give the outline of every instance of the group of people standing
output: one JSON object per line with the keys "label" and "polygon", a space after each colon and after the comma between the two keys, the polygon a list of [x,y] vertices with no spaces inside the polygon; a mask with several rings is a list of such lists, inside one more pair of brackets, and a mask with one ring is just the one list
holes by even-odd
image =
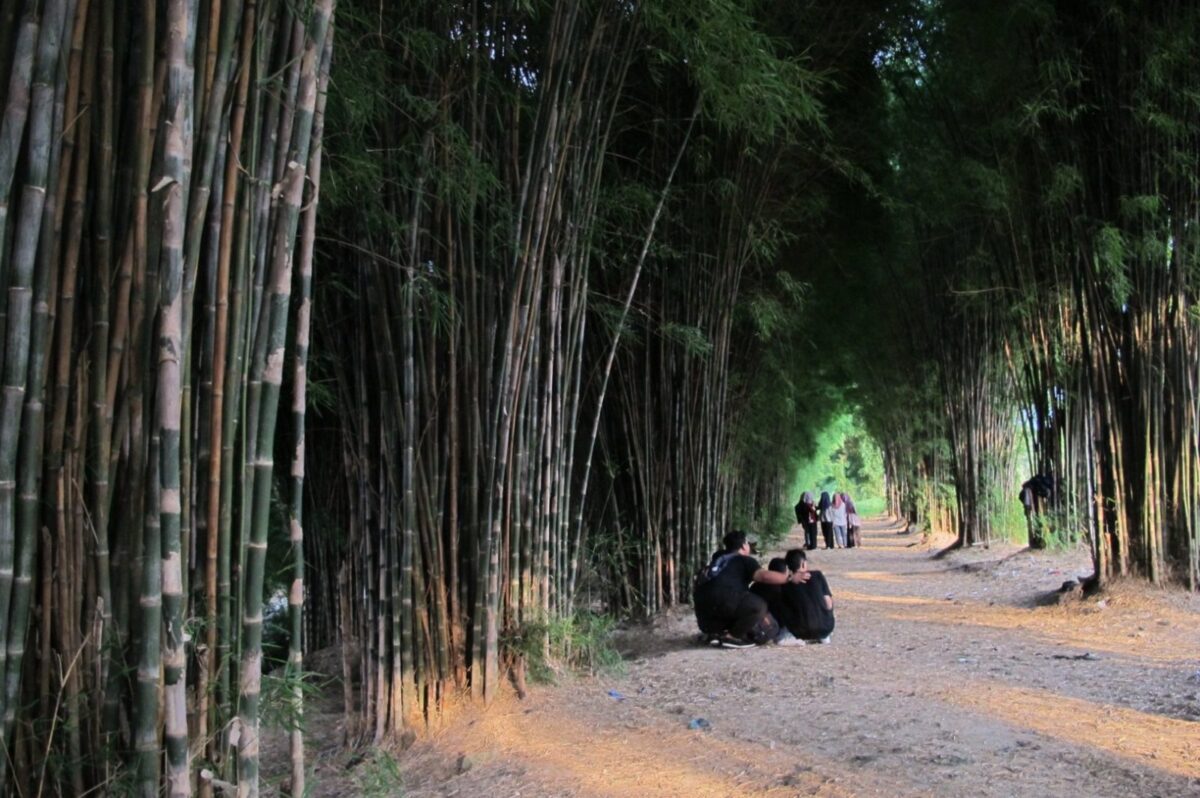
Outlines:
{"label": "group of people standing", "polygon": [[726,648],[747,648],[772,642],[782,645],[801,645],[807,643],[828,643],[834,627],[833,602],[829,587],[821,571],[809,571],[805,551],[799,547],[789,550],[784,558],[774,558],[765,570],[750,554],[750,545],[745,531],[733,531],[724,536],[722,549],[714,553],[708,565],[697,574],[693,594],[693,605],[703,642]]}
{"label": "group of people standing", "polygon": [[817,549],[817,531],[819,526],[824,542],[824,549],[861,547],[861,523],[851,497],[846,492],[821,492],[819,500],[814,501],[812,492],[805,491],[795,507],[796,522],[804,528],[806,550]]}

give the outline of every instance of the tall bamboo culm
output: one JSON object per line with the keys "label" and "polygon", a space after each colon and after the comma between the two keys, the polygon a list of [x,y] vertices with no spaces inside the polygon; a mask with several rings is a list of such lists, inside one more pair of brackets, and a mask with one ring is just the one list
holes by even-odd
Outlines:
{"label": "tall bamboo culm", "polygon": [[[151,0],[125,5],[108,0],[16,0],[17,24],[5,30],[0,71],[0,274],[3,321],[0,474],[0,725],[0,789],[77,795],[89,790],[186,795],[224,781],[254,794],[258,761],[246,747],[258,725],[237,692],[220,686],[260,678],[232,654],[249,650],[239,626],[221,622],[239,594],[245,606],[272,589],[253,569],[221,568],[254,485],[228,476],[241,431],[252,426],[267,450],[274,444],[274,411],[261,402],[252,422],[236,385],[293,357],[301,374],[308,333],[289,344],[294,314],[311,281],[317,192],[304,205],[307,246],[297,247],[305,179],[320,158],[317,93],[332,63],[332,3]],[[270,363],[245,359],[258,330],[244,320],[269,319]],[[297,103],[273,105],[275,77],[294,73]],[[247,528],[246,543],[274,541],[269,513]],[[296,299],[288,287],[297,253],[304,264]],[[270,292],[246,290],[256,275],[272,277]],[[232,755],[232,730],[241,730],[242,764]],[[248,155],[262,154],[253,177],[243,167]],[[300,441],[302,412],[287,424]],[[273,186],[285,186],[276,205],[269,202]],[[298,630],[293,670],[300,666]]]}

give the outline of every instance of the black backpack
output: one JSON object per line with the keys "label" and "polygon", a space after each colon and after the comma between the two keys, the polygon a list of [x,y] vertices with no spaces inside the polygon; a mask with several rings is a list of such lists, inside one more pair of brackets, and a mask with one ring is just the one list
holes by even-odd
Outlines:
{"label": "black backpack", "polygon": [[709,564],[700,568],[696,573],[693,580],[693,590],[697,590],[715,579],[733,559],[739,554],[737,552],[724,554],[718,557]]}

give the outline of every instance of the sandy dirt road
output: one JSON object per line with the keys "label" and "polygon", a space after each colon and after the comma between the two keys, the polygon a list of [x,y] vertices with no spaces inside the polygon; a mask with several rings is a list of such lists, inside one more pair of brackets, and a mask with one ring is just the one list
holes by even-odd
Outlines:
{"label": "sandy dirt road", "polygon": [[399,756],[403,787],[394,793],[409,798],[440,796],[681,796],[1200,796],[1200,599],[1125,583],[1097,598],[1060,606],[1037,606],[1036,599],[1090,568],[1085,551],[1037,555],[1008,545],[957,552],[936,560],[937,543],[924,543],[879,520],[866,526],[860,549],[811,552],[812,567],[825,571],[835,596],[837,623],[832,645],[721,651],[694,644],[695,624],[686,608],[622,633],[626,673],[536,689],[524,702],[508,697],[486,713],[467,711]]}

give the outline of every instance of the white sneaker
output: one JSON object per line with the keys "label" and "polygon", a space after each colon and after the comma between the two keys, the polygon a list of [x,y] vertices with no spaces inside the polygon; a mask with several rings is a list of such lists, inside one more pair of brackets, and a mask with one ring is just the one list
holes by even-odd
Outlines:
{"label": "white sneaker", "polygon": [[788,630],[783,630],[776,639],[776,644],[780,646],[800,646],[804,645],[804,641],[793,636]]}
{"label": "white sneaker", "polygon": [[755,648],[755,643],[745,640],[726,636],[719,639],[719,645],[721,648],[740,649]]}
{"label": "white sneaker", "polygon": [[831,637],[827,635],[827,636],[823,637],[816,641],[816,643],[821,644],[831,644]]}

